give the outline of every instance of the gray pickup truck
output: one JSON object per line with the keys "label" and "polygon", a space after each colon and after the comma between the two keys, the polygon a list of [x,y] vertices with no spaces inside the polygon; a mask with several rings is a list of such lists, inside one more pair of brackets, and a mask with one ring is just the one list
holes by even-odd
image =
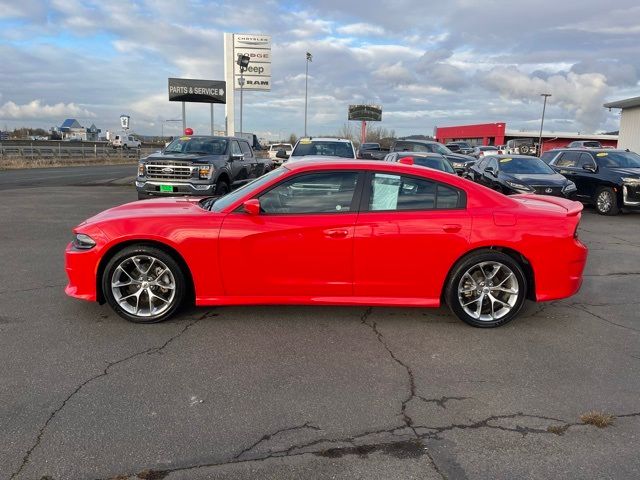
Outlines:
{"label": "gray pickup truck", "polygon": [[184,136],[176,139],[161,151],[147,156],[139,161],[136,185],[139,200],[155,196],[196,195],[200,196],[223,195],[273,169],[273,163],[269,158],[257,158],[246,139],[234,137],[204,136]]}

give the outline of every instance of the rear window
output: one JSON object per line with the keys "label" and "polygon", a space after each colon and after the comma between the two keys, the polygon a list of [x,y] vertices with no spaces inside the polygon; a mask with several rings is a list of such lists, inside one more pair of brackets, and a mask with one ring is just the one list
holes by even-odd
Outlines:
{"label": "rear window", "polygon": [[310,155],[331,156],[346,158],[354,158],[354,155],[351,144],[346,142],[330,141],[309,141],[307,142],[299,142],[292,152],[292,156],[306,156]]}

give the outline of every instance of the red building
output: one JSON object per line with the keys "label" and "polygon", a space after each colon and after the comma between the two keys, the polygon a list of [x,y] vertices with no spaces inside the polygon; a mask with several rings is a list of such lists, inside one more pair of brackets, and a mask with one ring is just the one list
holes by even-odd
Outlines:
{"label": "red building", "polygon": [[[507,130],[504,122],[496,123],[440,127],[436,127],[436,140],[442,143],[454,141],[466,141],[473,145],[504,145],[511,139],[530,139],[537,144],[539,137],[539,132]],[[580,140],[595,140],[608,147],[617,147],[618,135],[590,135],[562,132],[543,132],[542,139],[543,144],[542,151],[545,151],[566,146],[573,141]]]}

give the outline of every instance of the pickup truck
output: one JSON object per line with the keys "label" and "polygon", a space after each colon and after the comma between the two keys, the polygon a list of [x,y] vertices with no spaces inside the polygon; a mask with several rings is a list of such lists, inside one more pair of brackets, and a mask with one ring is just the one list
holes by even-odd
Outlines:
{"label": "pickup truck", "polygon": [[184,136],[176,139],[161,151],[147,156],[139,161],[136,187],[139,199],[157,196],[194,195],[202,196],[223,195],[273,169],[273,164],[270,159],[256,157],[248,141],[242,138],[214,136]]}
{"label": "pickup truck", "polygon": [[364,159],[383,160],[388,153],[389,153],[389,149],[382,149],[379,143],[363,143],[360,147],[357,152],[357,158]]}

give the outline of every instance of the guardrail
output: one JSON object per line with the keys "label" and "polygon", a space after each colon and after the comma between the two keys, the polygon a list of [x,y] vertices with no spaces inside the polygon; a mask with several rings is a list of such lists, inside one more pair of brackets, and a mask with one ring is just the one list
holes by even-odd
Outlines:
{"label": "guardrail", "polygon": [[0,159],[43,160],[49,159],[54,160],[61,160],[70,159],[74,160],[107,159],[111,158],[130,159],[137,159],[160,149],[158,148],[128,149],[117,148],[117,150],[110,146],[101,146],[97,145],[83,146],[78,146],[64,145],[61,143],[54,146],[8,146],[0,144]]}

